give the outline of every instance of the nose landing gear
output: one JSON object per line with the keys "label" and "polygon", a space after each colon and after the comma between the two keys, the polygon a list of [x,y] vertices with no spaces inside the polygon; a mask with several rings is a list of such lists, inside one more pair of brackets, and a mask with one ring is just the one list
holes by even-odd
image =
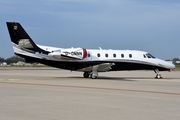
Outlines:
{"label": "nose landing gear", "polygon": [[160,74],[158,69],[156,69],[153,71],[157,74],[156,75],[155,79],[162,79],[162,78],[161,74]]}

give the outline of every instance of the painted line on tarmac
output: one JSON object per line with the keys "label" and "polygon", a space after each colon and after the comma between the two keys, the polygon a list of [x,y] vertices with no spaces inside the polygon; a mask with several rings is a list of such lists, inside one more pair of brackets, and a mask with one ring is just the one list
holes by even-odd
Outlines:
{"label": "painted line on tarmac", "polygon": [[10,78],[7,80],[12,81],[20,80],[22,79]]}
{"label": "painted line on tarmac", "polygon": [[22,79],[12,78],[0,78],[0,81],[15,81],[20,80]]}
{"label": "painted line on tarmac", "polygon": [[96,87],[80,86],[63,85],[61,85],[47,84],[43,84],[27,83],[22,83],[18,82],[20,83],[14,82],[6,82],[0,81],[0,83],[5,84],[13,84],[26,85],[41,86],[54,87],[58,87],[73,88],[77,88],[86,89],[90,89],[105,90],[120,91],[131,92],[146,93],[161,94],[177,95],[180,96],[180,93],[170,92],[164,92],[156,91],[140,90],[127,89],[115,88],[110,88]]}

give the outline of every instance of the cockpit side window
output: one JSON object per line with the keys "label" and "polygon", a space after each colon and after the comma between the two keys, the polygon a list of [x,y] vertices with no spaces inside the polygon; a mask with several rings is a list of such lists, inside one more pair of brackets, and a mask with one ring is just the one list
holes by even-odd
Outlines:
{"label": "cockpit side window", "polygon": [[146,55],[148,55],[152,58],[157,58],[155,57],[149,53]]}
{"label": "cockpit side window", "polygon": [[152,57],[148,54],[145,55],[149,58],[150,58]]}
{"label": "cockpit side window", "polygon": [[143,54],[144,58],[146,58],[146,56],[147,55]]}
{"label": "cockpit side window", "polygon": [[155,57],[149,53],[149,55],[153,58],[157,58]]}
{"label": "cockpit side window", "polygon": [[145,55],[149,58],[157,58],[153,56],[149,53]]}

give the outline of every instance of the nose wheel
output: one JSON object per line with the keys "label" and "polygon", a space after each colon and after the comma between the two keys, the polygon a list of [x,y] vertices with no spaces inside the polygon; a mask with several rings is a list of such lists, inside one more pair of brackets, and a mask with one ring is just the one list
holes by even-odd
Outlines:
{"label": "nose wheel", "polygon": [[162,78],[161,74],[160,74],[158,69],[155,69],[154,72],[156,73],[156,77],[154,78],[158,79],[162,79]]}

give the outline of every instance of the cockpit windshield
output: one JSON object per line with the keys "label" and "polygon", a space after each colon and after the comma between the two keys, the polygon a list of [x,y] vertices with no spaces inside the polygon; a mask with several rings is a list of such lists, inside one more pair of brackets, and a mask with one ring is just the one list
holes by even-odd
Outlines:
{"label": "cockpit windshield", "polygon": [[155,57],[149,53],[145,55],[149,58],[157,58]]}

